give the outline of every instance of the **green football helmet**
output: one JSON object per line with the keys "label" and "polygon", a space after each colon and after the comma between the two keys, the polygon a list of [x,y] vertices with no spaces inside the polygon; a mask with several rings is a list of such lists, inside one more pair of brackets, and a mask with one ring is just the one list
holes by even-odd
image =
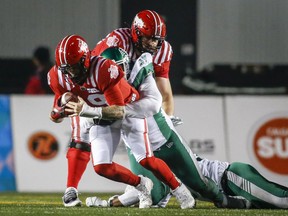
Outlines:
{"label": "green football helmet", "polygon": [[130,62],[130,58],[129,60],[128,54],[125,50],[119,47],[109,47],[101,53],[101,56],[107,59],[114,60],[117,65],[121,66],[126,75],[126,77],[129,75],[130,71],[130,66],[129,68]]}

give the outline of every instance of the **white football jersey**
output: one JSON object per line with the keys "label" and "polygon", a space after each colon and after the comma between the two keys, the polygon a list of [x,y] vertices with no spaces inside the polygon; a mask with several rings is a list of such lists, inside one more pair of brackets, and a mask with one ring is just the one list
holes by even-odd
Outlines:
{"label": "white football jersey", "polygon": [[220,162],[222,161],[204,159],[198,156],[196,156],[196,158],[198,162],[198,164],[201,170],[201,172],[204,176],[208,177],[214,181],[220,189],[222,189],[221,184],[221,179],[224,172],[227,168],[228,168],[229,164],[228,162]]}

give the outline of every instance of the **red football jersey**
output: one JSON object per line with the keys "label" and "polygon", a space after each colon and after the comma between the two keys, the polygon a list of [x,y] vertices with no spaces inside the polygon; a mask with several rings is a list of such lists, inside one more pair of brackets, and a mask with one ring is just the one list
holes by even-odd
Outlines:
{"label": "red football jersey", "polygon": [[87,104],[94,107],[98,107],[110,105],[124,105],[133,101],[139,99],[139,94],[136,89],[129,85],[127,81],[124,78],[124,74],[123,70],[119,67],[112,61],[99,56],[91,57],[90,67],[88,71],[88,76],[86,80],[83,85],[79,85],[74,83],[69,79],[67,75],[63,74],[56,66],[52,67],[48,74],[48,82],[55,95],[54,100],[54,106],[59,96],[68,91],[76,95],[81,97]]}
{"label": "red football jersey", "polygon": [[[117,46],[125,50],[128,54],[130,59],[135,62],[137,58],[134,46],[132,41],[131,34],[131,29],[129,28],[120,28],[113,31],[109,34],[102,40],[96,45],[92,52],[92,55],[95,56],[100,55],[103,51],[109,47]],[[173,53],[171,45],[166,41],[164,41],[161,47],[153,57],[153,63],[155,74],[156,77],[160,77],[169,78],[169,74],[170,62],[172,58]]]}

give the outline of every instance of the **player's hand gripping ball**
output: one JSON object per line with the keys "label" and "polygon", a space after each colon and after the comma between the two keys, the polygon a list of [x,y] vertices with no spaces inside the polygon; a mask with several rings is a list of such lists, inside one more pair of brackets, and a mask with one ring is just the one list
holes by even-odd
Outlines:
{"label": "player's hand gripping ball", "polygon": [[[67,92],[65,93],[61,96],[61,98],[60,103],[63,108],[64,106],[64,110],[66,105],[66,104],[71,101],[74,102],[78,102],[78,97],[72,93],[71,92]],[[69,116],[70,114],[74,114],[66,111],[64,113],[65,117]]]}
{"label": "player's hand gripping ball", "polygon": [[53,122],[58,123],[62,122],[64,118],[71,114],[71,113],[65,111],[66,104],[70,101],[77,102],[78,102],[78,100],[77,96],[70,92],[66,92],[57,99],[57,102],[50,114],[50,118]]}

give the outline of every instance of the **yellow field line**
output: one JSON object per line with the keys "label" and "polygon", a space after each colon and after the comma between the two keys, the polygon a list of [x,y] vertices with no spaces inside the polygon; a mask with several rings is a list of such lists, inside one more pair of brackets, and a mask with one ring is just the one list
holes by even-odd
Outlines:
{"label": "yellow field line", "polygon": [[11,201],[0,201],[0,205],[3,204],[14,204],[29,205],[33,204],[38,205],[45,205],[50,204],[57,205],[61,205],[61,203],[59,202],[43,202],[45,201],[41,202],[27,202]]}

